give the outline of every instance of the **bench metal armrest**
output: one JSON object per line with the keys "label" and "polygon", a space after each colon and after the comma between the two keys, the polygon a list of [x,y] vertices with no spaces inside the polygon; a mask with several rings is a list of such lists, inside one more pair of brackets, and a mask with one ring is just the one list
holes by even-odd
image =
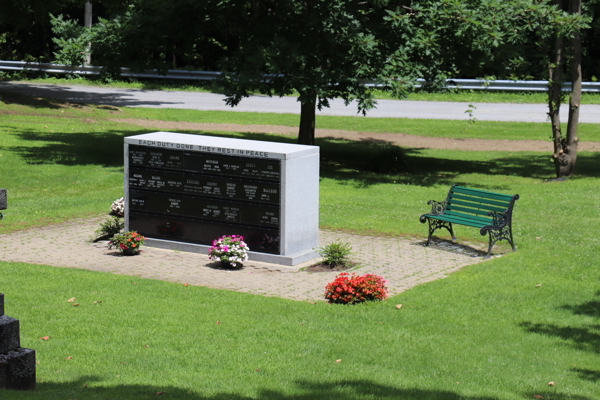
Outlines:
{"label": "bench metal armrest", "polygon": [[440,202],[433,200],[429,200],[427,204],[432,206],[432,209],[430,213],[432,215],[438,215],[442,214],[445,210],[447,205],[447,199],[444,200]]}
{"label": "bench metal armrest", "polygon": [[424,224],[427,220],[427,215],[439,215],[443,213],[446,207],[447,203],[447,199],[441,202],[440,202],[433,200],[429,200],[427,204],[432,206],[432,209],[430,213],[421,215],[420,218],[420,222]]}
{"label": "bench metal armrest", "polygon": [[482,228],[480,230],[481,235],[485,235],[488,231],[493,230],[500,230],[502,229],[511,223],[512,213],[512,209],[509,209],[503,212],[491,211],[487,214],[493,219],[492,225],[485,226]]}

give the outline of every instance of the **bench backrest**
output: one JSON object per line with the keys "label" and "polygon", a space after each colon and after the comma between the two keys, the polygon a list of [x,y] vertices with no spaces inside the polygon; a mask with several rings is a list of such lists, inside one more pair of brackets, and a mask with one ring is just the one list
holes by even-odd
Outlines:
{"label": "bench backrest", "polygon": [[7,200],[6,189],[0,189],[0,210],[8,209],[7,208]]}
{"label": "bench backrest", "polygon": [[493,221],[488,212],[495,211],[502,213],[512,209],[515,201],[520,197],[517,195],[514,196],[484,191],[453,185],[448,194],[446,207],[444,214],[486,223],[491,225]]}

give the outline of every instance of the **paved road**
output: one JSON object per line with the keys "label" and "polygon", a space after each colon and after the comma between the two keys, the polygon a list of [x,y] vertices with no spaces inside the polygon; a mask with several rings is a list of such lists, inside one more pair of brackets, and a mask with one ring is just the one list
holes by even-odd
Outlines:
{"label": "paved road", "polygon": [[[286,113],[299,114],[300,106],[294,97],[274,98],[263,96],[253,96],[242,101],[239,106],[232,108],[225,105],[223,95],[210,93],[142,90],[79,86],[63,86],[42,84],[32,84],[16,82],[0,82],[0,92],[6,92],[53,98],[75,102],[112,105],[122,107],[177,108],[182,109]],[[367,117],[468,120],[470,116],[464,112],[468,109],[468,103],[433,102],[386,100],[379,100],[377,108],[368,112]],[[473,115],[477,120],[498,121],[546,122],[547,107],[543,104],[475,103],[476,108]],[[345,106],[342,100],[336,99],[331,102],[331,107],[318,112],[319,115],[356,116],[356,104]],[[580,122],[600,123],[600,105],[581,105]],[[561,107],[561,117],[562,121],[567,121],[567,107]]]}

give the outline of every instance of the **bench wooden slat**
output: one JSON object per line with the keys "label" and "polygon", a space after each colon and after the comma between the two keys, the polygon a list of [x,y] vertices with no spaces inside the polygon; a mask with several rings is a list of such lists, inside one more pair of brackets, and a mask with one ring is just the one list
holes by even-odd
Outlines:
{"label": "bench wooden slat", "polygon": [[455,205],[467,207],[480,210],[487,211],[486,214],[487,216],[487,212],[491,211],[504,212],[506,209],[506,207],[501,208],[503,207],[491,206],[486,204],[482,204],[457,200],[456,201],[453,197],[449,203],[449,205]]}
{"label": "bench wooden slat", "polygon": [[455,186],[452,190],[452,192],[459,193],[490,199],[505,201],[512,201],[512,196],[501,194],[470,189],[458,186]]}
{"label": "bench wooden slat", "polygon": [[480,228],[489,224],[471,219],[461,218],[458,216],[443,214],[441,215],[431,216],[436,219],[457,224],[462,225]]}
{"label": "bench wooden slat", "polygon": [[485,199],[481,198],[477,198],[472,196],[468,196],[460,194],[455,193],[451,193],[451,199],[467,200],[469,201],[496,206],[502,207],[504,209],[508,208],[509,204],[510,206],[510,201],[498,201]]}
{"label": "bench wooden slat", "polygon": [[482,223],[486,225],[492,225],[493,221],[493,219],[489,217],[480,217],[478,216],[461,213],[453,210],[447,210],[441,215],[449,215],[447,216],[457,217],[463,220],[478,221],[476,222]]}
{"label": "bench wooden slat", "polygon": [[448,204],[446,210],[449,210],[460,211],[464,213],[468,213],[476,215],[488,216],[489,211],[481,210],[453,205],[454,204]]}

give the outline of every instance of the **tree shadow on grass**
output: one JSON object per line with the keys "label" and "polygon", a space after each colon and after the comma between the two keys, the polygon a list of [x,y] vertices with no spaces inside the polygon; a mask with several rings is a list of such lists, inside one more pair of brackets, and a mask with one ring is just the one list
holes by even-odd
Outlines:
{"label": "tree shadow on grass", "polygon": [[[14,395],[16,399],[39,400],[66,398],[80,399],[91,398],[102,400],[124,399],[131,400],[154,398],[191,400],[249,400],[253,399],[270,400],[317,400],[326,399],[347,400],[357,400],[368,398],[407,400],[498,400],[498,397],[471,395],[464,395],[448,390],[430,390],[415,388],[401,388],[381,384],[367,380],[345,380],[328,383],[320,383],[305,381],[295,382],[300,393],[296,394],[288,394],[272,389],[262,389],[253,397],[232,393],[223,392],[213,395],[205,395],[188,389],[171,386],[151,385],[131,385],[125,384],[110,386],[103,386],[100,377],[88,376],[66,383],[57,383],[47,382],[38,384],[36,390],[31,392],[6,392]],[[559,400],[568,398],[556,391],[551,396],[545,398]],[[576,395],[568,399],[577,400],[593,400],[590,398]],[[202,388],[202,381],[197,385]]]}
{"label": "tree shadow on grass", "polygon": [[[566,341],[570,345],[577,349],[600,354],[600,324],[589,324],[578,327],[562,326],[551,324],[524,322],[520,324],[522,328],[531,333],[542,334],[559,338]],[[575,305],[566,304],[558,308],[570,311],[574,314],[598,318],[600,318],[600,301],[594,299]],[[595,293],[595,297],[600,297],[600,291]]]}
{"label": "tree shadow on grass", "polygon": [[[366,188],[376,184],[391,183],[421,186],[448,185],[454,184],[465,185],[458,177],[464,174],[507,175],[506,184],[485,184],[469,186],[485,190],[510,191],[511,185],[510,176],[544,180],[553,176],[554,168],[546,154],[503,156],[485,160],[465,160],[423,156],[425,149],[403,148],[384,141],[346,141],[333,138],[319,138],[316,143],[320,146],[321,162],[321,177],[348,182],[359,188]],[[29,164],[98,165],[109,167],[123,166],[123,138],[155,131],[155,129],[143,129],[119,131],[115,128],[93,132],[42,132],[34,130],[24,130],[17,134],[23,140],[40,142],[40,146],[18,146],[3,150],[16,151]],[[243,132],[235,134],[219,132],[200,132],[186,131],[193,134],[239,138],[251,140],[287,143],[295,143],[295,138],[269,134]],[[585,177],[600,177],[600,170],[596,167],[600,162],[600,153],[583,153],[578,156],[577,175]],[[383,169],[390,172],[379,172]]]}
{"label": "tree shadow on grass", "polygon": [[576,367],[572,367],[570,371],[576,372],[581,379],[587,380],[593,382],[599,382],[600,380],[600,370],[594,370]]}
{"label": "tree shadow on grass", "polygon": [[[570,310],[573,314],[578,315],[584,315],[593,317],[600,318],[600,300],[592,300],[576,305],[565,305],[560,307],[561,309]],[[600,291],[596,293],[596,297],[600,298]]]}
{"label": "tree shadow on grass", "polygon": [[533,323],[529,322],[524,322],[519,325],[528,332],[533,333],[556,337],[569,342],[570,345],[579,350],[588,351],[600,354],[600,325],[589,325],[582,327],[573,327],[565,326],[563,327],[552,324]]}
{"label": "tree shadow on grass", "polygon": [[150,132],[148,130],[122,131],[112,129],[99,132],[70,131],[66,132],[42,132],[31,130],[24,130],[17,134],[21,140],[39,142],[40,146],[24,146],[4,147],[3,150],[15,152],[22,157],[28,165],[58,164],[70,166],[79,165],[99,165],[105,167],[124,167],[123,153],[124,137]]}

